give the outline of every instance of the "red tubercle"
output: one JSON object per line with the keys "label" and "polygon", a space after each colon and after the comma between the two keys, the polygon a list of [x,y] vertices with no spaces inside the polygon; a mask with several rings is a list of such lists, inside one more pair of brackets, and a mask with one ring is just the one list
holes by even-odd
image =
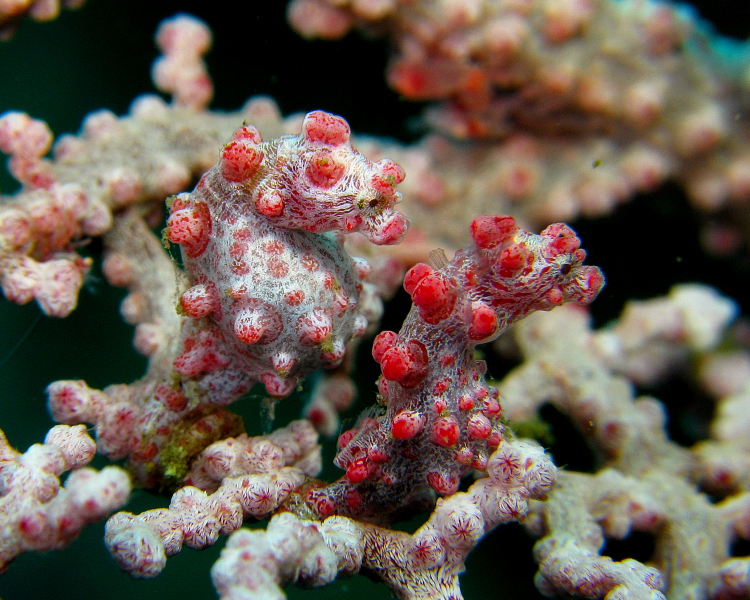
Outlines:
{"label": "red tubercle", "polygon": [[323,490],[314,488],[309,490],[306,495],[305,500],[308,505],[320,518],[325,518],[334,514],[335,510],[335,503],[333,498],[328,493]]}
{"label": "red tubercle", "polygon": [[233,329],[236,337],[242,344],[267,344],[277,339],[283,330],[283,322],[281,316],[275,308],[261,301],[259,301],[253,305],[239,310],[233,319]]}
{"label": "red tubercle", "polygon": [[403,61],[391,67],[388,76],[390,85],[406,98],[413,100],[420,100],[435,99],[434,78],[429,70],[425,66]]}
{"label": "red tubercle", "polygon": [[455,475],[432,471],[426,475],[427,483],[439,494],[444,495],[449,495],[455,493],[458,489],[460,481]]}
{"label": "red tubercle", "polygon": [[194,318],[201,318],[211,314],[219,313],[221,309],[218,293],[213,282],[206,284],[198,284],[191,287],[183,293],[180,299],[180,306],[184,315]]}
{"label": "red tubercle", "polygon": [[489,306],[483,303],[479,302],[472,307],[471,320],[468,331],[468,336],[470,340],[477,341],[485,339],[495,334],[498,328],[498,319],[494,310]]}
{"label": "red tubercle", "polygon": [[167,236],[170,241],[181,245],[184,249],[187,256],[193,258],[200,256],[206,249],[210,241],[212,230],[212,221],[209,209],[205,203],[197,202],[192,207],[176,208],[178,204],[176,200],[172,206],[172,212],[167,222]]}
{"label": "red tubercle", "polygon": [[363,507],[364,499],[361,493],[355,488],[351,488],[346,491],[345,496],[346,503],[348,508],[350,512],[355,514],[361,511]]}
{"label": "red tubercle", "polygon": [[497,399],[491,397],[489,398],[485,398],[483,402],[483,408],[482,410],[483,414],[490,418],[494,418],[501,413],[501,409],[500,405]]}
{"label": "red tubercle", "polygon": [[417,263],[406,272],[403,283],[404,290],[410,295],[412,295],[417,285],[421,282],[423,278],[433,273],[435,269],[424,263]]}
{"label": "red tubercle", "polygon": [[299,358],[288,352],[281,352],[271,357],[271,362],[272,366],[277,373],[278,374],[283,377],[288,375],[297,364],[299,360]]}
{"label": "red tubercle", "polygon": [[302,134],[307,141],[314,143],[320,143],[333,146],[338,146],[348,143],[350,136],[350,129],[348,123],[341,117],[321,111],[314,111],[307,114],[303,122],[302,130]]}
{"label": "red tubercle", "polygon": [[152,442],[140,444],[136,447],[131,449],[130,453],[130,457],[132,460],[145,462],[154,458],[158,453],[158,446]]}
{"label": "red tubercle", "polygon": [[579,249],[581,243],[575,232],[565,224],[561,223],[555,223],[543,230],[540,235],[551,240],[543,252],[546,257],[553,258],[562,254],[572,253]]}
{"label": "red tubercle", "polygon": [[232,137],[232,140],[244,140],[255,144],[259,144],[263,141],[260,133],[256,127],[249,125],[245,125],[240,128],[236,130]]}
{"label": "red tubercle", "polygon": [[260,375],[260,380],[264,385],[269,396],[273,398],[284,398],[290,395],[295,390],[297,383],[297,379],[294,377],[283,377],[275,373],[264,373]]}
{"label": "red tubercle", "polygon": [[459,464],[467,466],[471,464],[473,459],[473,453],[470,447],[464,446],[457,450],[454,456],[454,460]]}
{"label": "red tubercle", "polygon": [[470,394],[464,394],[459,397],[458,405],[460,410],[470,410],[475,407],[474,400]]}
{"label": "red tubercle", "polygon": [[415,287],[412,294],[412,303],[419,308],[420,315],[427,323],[435,324],[447,318],[451,313],[455,305],[456,297],[454,289],[440,273],[434,272],[423,277]]}
{"label": "red tubercle", "polygon": [[509,242],[513,240],[519,228],[514,218],[509,216],[501,215],[496,215],[492,216],[481,216],[473,220],[470,226],[470,233],[474,242],[479,248],[487,250]]}
{"label": "red tubercle", "polygon": [[545,296],[545,300],[552,306],[556,306],[560,305],[564,302],[565,298],[563,293],[560,289],[556,287],[552,287]]}
{"label": "red tubercle", "polygon": [[356,214],[352,214],[344,217],[342,221],[342,230],[350,233],[357,230],[361,226],[364,221],[361,216]]}
{"label": "red tubercle", "polygon": [[391,245],[400,242],[408,229],[409,223],[405,216],[401,212],[394,211],[385,221],[375,226],[370,225],[362,231],[370,241],[377,245]]}
{"label": "red tubercle", "polygon": [[255,201],[255,207],[258,213],[267,217],[277,217],[283,214],[285,206],[285,201],[281,193],[276,190],[265,190],[259,193]]}
{"label": "red tubercle", "polygon": [[432,441],[443,447],[450,447],[454,445],[458,442],[460,435],[460,430],[457,421],[451,416],[441,417],[436,419],[432,427]]}
{"label": "red tubercle", "polygon": [[400,338],[396,332],[386,330],[379,333],[374,339],[372,349],[372,356],[376,362],[381,363],[383,357],[386,352],[397,344]]}
{"label": "red tubercle", "polygon": [[363,481],[369,477],[371,470],[371,466],[367,458],[359,458],[351,462],[346,469],[346,476],[350,483],[356,484]]}
{"label": "red tubercle", "polygon": [[344,432],[338,437],[337,444],[339,448],[345,448],[357,433],[359,429],[353,428]]}
{"label": "red tubercle", "polygon": [[183,348],[183,352],[174,360],[173,364],[177,372],[187,377],[191,377],[203,372],[210,372],[227,366],[230,362],[228,358],[216,350],[217,340],[210,334],[199,335],[197,339],[193,337],[186,337]]}
{"label": "red tubercle", "polygon": [[317,308],[308,313],[300,316],[297,321],[296,325],[296,329],[300,342],[304,346],[313,346],[322,343],[330,337],[333,331],[333,323],[331,317],[323,309]]}
{"label": "red tubercle", "polygon": [[575,298],[574,301],[583,304],[587,304],[594,300],[605,284],[605,278],[603,273],[598,267],[590,266],[582,266],[579,274],[576,280],[578,284],[580,291],[579,297]]}
{"label": "red tubercle", "polygon": [[427,374],[428,366],[428,355],[426,347],[420,342],[416,340],[409,340],[406,344],[393,347],[383,354],[380,364],[383,377],[391,381],[397,381],[406,389],[413,388],[423,381]]}
{"label": "red tubercle", "polygon": [[446,376],[437,381],[434,386],[432,391],[433,395],[438,396],[444,394],[449,387],[451,382],[450,377]]}
{"label": "red tubercle", "polygon": [[382,463],[387,462],[390,458],[390,454],[383,449],[377,446],[373,446],[367,450],[367,458],[371,461],[375,463]]}
{"label": "red tubercle", "polygon": [[468,419],[467,426],[467,430],[469,437],[476,440],[485,439],[492,433],[492,425],[489,419],[481,413],[475,413]]}
{"label": "red tubercle", "polygon": [[154,398],[166,406],[170,411],[179,412],[185,409],[188,403],[188,400],[182,390],[173,388],[164,384],[159,384],[154,391]]}
{"label": "red tubercle", "polygon": [[448,405],[447,401],[443,398],[435,398],[432,405],[432,409],[434,413],[438,414],[442,414],[448,409]]}
{"label": "red tubercle", "polygon": [[305,171],[307,178],[311,183],[320,188],[327,189],[332,187],[340,180],[346,171],[346,165],[335,160],[330,150],[324,149],[319,149],[311,158]]}
{"label": "red tubercle", "polygon": [[473,458],[471,464],[472,468],[479,470],[483,470],[486,468],[488,461],[488,457],[486,453],[482,452],[478,452]]}
{"label": "red tubercle", "polygon": [[244,181],[253,177],[258,170],[264,158],[264,153],[252,141],[244,139],[233,139],[223,148],[221,156],[221,172],[223,177],[229,181],[234,182]]}
{"label": "red tubercle", "polygon": [[362,258],[357,257],[353,257],[353,261],[356,274],[358,279],[362,280],[369,276],[372,271],[372,268],[368,261]]}
{"label": "red tubercle", "polygon": [[49,531],[50,525],[48,516],[40,510],[29,513],[20,518],[17,526],[22,536],[28,540],[32,540],[40,537]]}
{"label": "red tubercle", "polygon": [[497,273],[501,277],[513,277],[519,274],[528,264],[533,257],[531,252],[526,244],[522,242],[504,249],[497,258],[493,266]]}
{"label": "red tubercle", "polygon": [[402,167],[390,159],[382,159],[375,163],[385,181],[392,187],[402,182],[405,177],[405,173]]}
{"label": "red tubercle", "polygon": [[424,417],[415,411],[407,410],[402,410],[394,416],[391,426],[391,432],[394,438],[401,440],[410,439],[416,436],[422,431],[424,424]]}

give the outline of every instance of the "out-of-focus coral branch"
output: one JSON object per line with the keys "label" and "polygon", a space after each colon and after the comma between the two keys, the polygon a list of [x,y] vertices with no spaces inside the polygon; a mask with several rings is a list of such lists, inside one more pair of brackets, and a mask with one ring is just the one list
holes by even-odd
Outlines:
{"label": "out-of-focus coral branch", "polygon": [[[718,37],[685,6],[656,1],[562,0],[519,1],[449,0],[345,0],[293,0],[288,13],[291,24],[305,37],[339,38],[352,28],[387,37],[396,51],[388,70],[389,84],[407,99],[441,101],[427,112],[427,121],[450,137],[429,137],[418,148],[400,151],[391,147],[384,151],[407,168],[414,186],[404,186],[408,216],[423,230],[456,248],[466,243],[451,225],[474,214],[504,212],[528,224],[607,214],[635,193],[651,191],[667,179],[679,181],[698,210],[714,211],[729,204],[739,206],[750,197],[750,130],[742,115],[747,106],[748,70],[747,51]],[[487,140],[470,148],[449,138]],[[707,235],[719,250],[719,237]]]}
{"label": "out-of-focus coral branch", "polygon": [[[712,479],[709,470],[731,472],[732,455],[742,457],[743,453],[716,452],[713,464],[704,464],[707,444],[699,444],[692,450],[678,446],[666,436],[664,408],[654,397],[636,397],[630,379],[654,382],[701,353],[712,351],[737,310],[733,303],[702,286],[678,286],[664,299],[631,304],[615,325],[592,333],[587,315],[574,307],[531,316],[516,329],[516,339],[526,361],[498,384],[507,416],[518,423],[529,420],[543,403],[551,403],[571,420],[589,442],[603,470],[594,475],[562,471],[547,502],[533,505],[527,527],[542,538],[534,550],[540,567],[537,584],[544,593],[562,592],[587,597],[603,597],[612,593],[626,597],[661,597],[662,588],[668,598],[709,597],[742,597],[742,585],[737,579],[747,561],[730,558],[730,548],[737,538],[747,539],[747,493],[713,504],[696,487]],[[631,559],[618,562],[600,554],[605,540],[626,538],[633,530],[653,535],[656,547],[648,567]]]}
{"label": "out-of-focus coral branch", "polygon": [[[4,434],[0,429],[0,534],[0,573],[4,572],[17,555],[32,550],[41,551],[62,549],[77,537],[83,527],[103,518],[126,502],[131,490],[130,479],[125,471],[115,466],[109,466],[98,472],[91,468],[84,468],[95,456],[95,444],[82,425],[71,426],[59,425],[50,429],[43,444],[35,444],[22,454],[10,447]],[[73,471],[62,486],[59,479],[65,471]]]}
{"label": "out-of-focus coral branch", "polygon": [[22,18],[27,16],[37,21],[50,21],[56,19],[62,7],[73,9],[80,8],[86,0],[1,0],[0,5],[0,41],[7,40],[12,36]]}

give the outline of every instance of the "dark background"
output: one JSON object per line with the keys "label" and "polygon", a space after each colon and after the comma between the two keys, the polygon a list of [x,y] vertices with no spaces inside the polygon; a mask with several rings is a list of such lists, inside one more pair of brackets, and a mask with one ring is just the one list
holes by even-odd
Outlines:
{"label": "dark background", "polygon": [[[387,88],[382,77],[389,51],[383,41],[368,41],[354,34],[337,43],[302,41],[285,26],[285,1],[247,2],[230,10],[225,2],[91,0],[80,12],[65,12],[54,24],[23,23],[11,41],[0,45],[0,112],[19,109],[48,122],[56,135],[77,131],[85,114],[104,107],[123,115],[136,95],[152,91],[148,70],[157,53],[152,37],[160,20],[182,10],[200,17],[212,27],[216,40],[207,62],[216,87],[213,109],[235,110],[252,94],[273,95],[285,114],[320,108],[346,116],[354,131],[412,141],[419,136],[417,122],[422,106],[404,101]],[[12,445],[21,449],[41,440],[52,423],[45,409],[44,387],[54,379],[84,379],[93,387],[135,380],[143,374],[146,362],[131,349],[132,328],[122,322],[117,312],[123,292],[107,287],[96,270],[82,293],[78,309],[65,321],[41,317],[35,304],[18,308],[0,297],[0,422]],[[750,265],[745,249],[721,261],[704,255],[697,243],[700,218],[690,210],[679,190],[668,185],[657,193],[636,199],[609,218],[574,223],[589,253],[589,263],[602,266],[609,283],[591,310],[600,325],[617,316],[627,298],[644,298],[666,293],[676,281],[705,281],[748,306],[745,288]],[[224,541],[201,553],[188,549],[170,559],[164,573],[152,581],[135,581],[121,573],[102,545],[102,524],[92,526],[65,552],[23,554],[0,579],[0,600],[92,599],[131,600],[150,598],[203,600],[216,598],[208,573]],[[489,597],[539,597],[533,585],[532,543],[518,525],[510,525],[495,530],[470,557],[461,587],[467,600]],[[750,31],[750,7],[743,0],[706,0],[697,7],[722,33],[740,38]],[[372,600],[390,598],[387,588],[358,576],[317,591],[286,590],[291,598],[341,598],[355,594]],[[671,406],[691,391],[683,381],[653,391]],[[128,509],[135,512],[167,504],[168,500],[137,491]],[[396,328],[406,309],[399,303],[388,310],[386,327]],[[569,439],[562,419],[553,453],[572,458],[559,440]],[[361,408],[373,401],[373,376],[361,388]],[[4,172],[0,174],[0,190],[10,194],[16,185]],[[242,406],[246,424],[257,420],[258,406]],[[279,421],[294,417],[299,407],[286,404]],[[580,448],[573,436],[567,448]]]}

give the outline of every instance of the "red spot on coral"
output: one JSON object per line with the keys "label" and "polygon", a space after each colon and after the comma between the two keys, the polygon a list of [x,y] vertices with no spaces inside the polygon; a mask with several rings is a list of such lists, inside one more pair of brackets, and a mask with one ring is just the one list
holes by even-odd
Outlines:
{"label": "red spot on coral", "polygon": [[278,255],[283,253],[285,249],[285,245],[281,241],[277,240],[267,240],[262,243],[262,247],[263,251],[269,254],[274,254]]}
{"label": "red spot on coral", "polygon": [[297,289],[299,290],[293,290],[289,292],[285,295],[285,302],[290,306],[297,306],[301,304],[305,299],[305,295],[304,291]]}
{"label": "red spot on coral", "polygon": [[308,252],[301,257],[300,262],[301,266],[306,270],[311,273],[319,269],[320,265],[319,261]]}
{"label": "red spot on coral", "polygon": [[268,269],[268,273],[274,277],[278,279],[284,278],[288,275],[289,271],[289,267],[287,262],[277,258],[272,258],[267,262]]}

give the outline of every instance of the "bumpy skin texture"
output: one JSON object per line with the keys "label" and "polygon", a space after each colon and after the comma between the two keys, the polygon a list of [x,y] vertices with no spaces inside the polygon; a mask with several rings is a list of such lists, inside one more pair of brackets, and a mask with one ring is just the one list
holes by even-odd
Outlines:
{"label": "bumpy skin texture", "polygon": [[474,219],[471,229],[473,244],[436,269],[420,262],[406,273],[404,285],[414,304],[399,334],[387,330],[376,336],[372,355],[380,363],[379,402],[387,407],[384,416],[363,418],[356,428],[341,434],[336,464],[347,471],[345,477],[329,487],[308,490],[306,501],[318,515],[340,514],[383,521],[410,505],[431,488],[442,496],[456,493],[461,478],[473,469],[485,470],[489,456],[503,441],[503,428],[497,390],[484,383],[485,363],[474,358],[475,345],[493,340],[515,321],[537,310],[549,310],[567,301],[585,305],[594,299],[605,282],[599,268],[581,265],[586,255],[573,231],[563,224],[553,224],[538,236],[519,229],[514,219],[506,216],[490,216]]}
{"label": "bumpy skin texture", "polygon": [[393,188],[405,176],[400,167],[388,159],[373,163],[350,147],[348,125],[342,118],[319,111],[306,115],[300,136],[285,136],[265,144],[254,127],[241,127],[222,151],[220,163],[203,177],[193,194],[181,194],[172,201],[166,236],[172,242],[180,244],[191,287],[180,298],[182,313],[197,320],[192,328],[188,326],[182,354],[175,360],[175,368],[183,377],[195,377],[216,404],[229,403],[260,380],[272,397],[285,397],[292,392],[301,378],[320,368],[334,368],[342,362],[347,342],[366,331],[367,320],[360,310],[363,277],[369,272],[365,262],[348,257],[335,233],[360,232],[377,245],[399,242],[406,230],[407,220],[392,207],[401,197]]}

